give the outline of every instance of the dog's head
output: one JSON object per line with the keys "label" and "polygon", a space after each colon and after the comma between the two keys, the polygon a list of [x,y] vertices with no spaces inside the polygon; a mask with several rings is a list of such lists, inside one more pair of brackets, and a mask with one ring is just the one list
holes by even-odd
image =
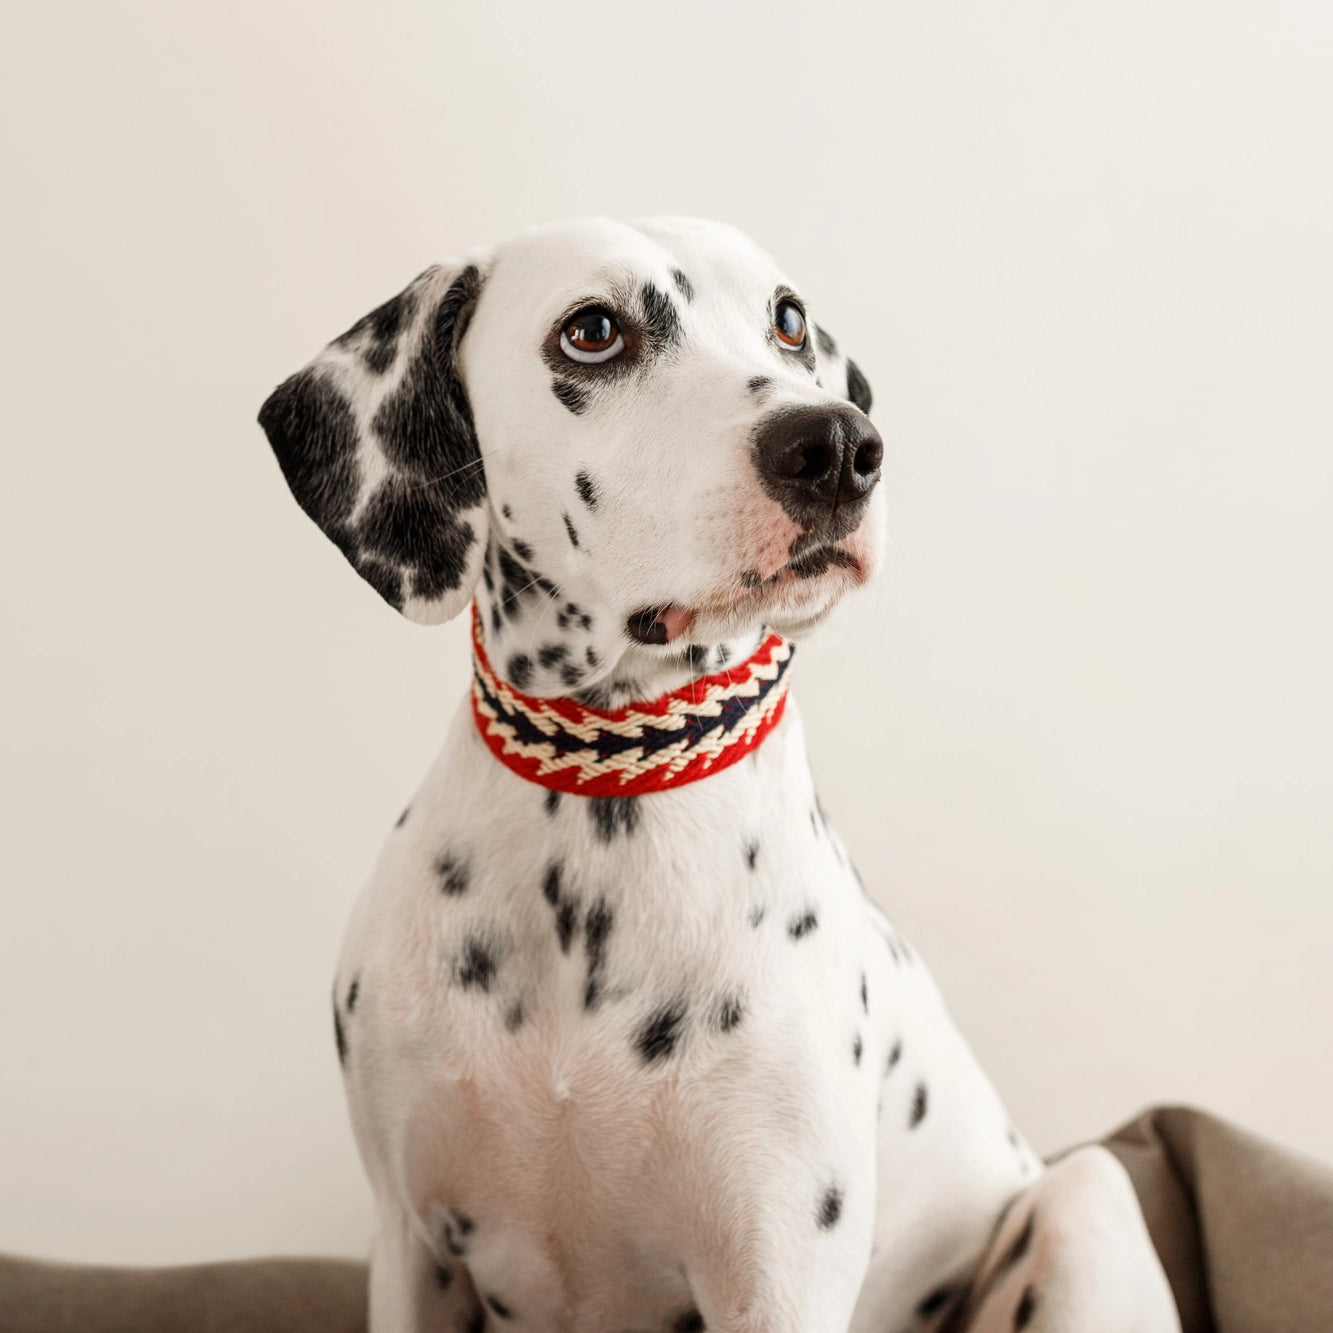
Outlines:
{"label": "dog's head", "polygon": [[792,635],[820,621],[877,563],[883,521],[877,492],[882,444],[869,419],[870,387],[771,260],[736,230],[713,223],[667,218],[632,226],[596,219],[539,227],[465,263],[431,269],[347,331],[269,397],[259,416],[296,500],[385,599],[415,621],[438,622],[459,613],[483,576],[494,627],[520,637],[507,645],[528,667],[516,683],[536,693],[556,693],[606,677],[627,654],[673,655],[766,625]]}

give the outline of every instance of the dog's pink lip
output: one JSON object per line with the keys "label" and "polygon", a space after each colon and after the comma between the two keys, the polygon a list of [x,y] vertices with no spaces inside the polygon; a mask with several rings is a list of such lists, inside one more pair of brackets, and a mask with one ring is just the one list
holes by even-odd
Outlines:
{"label": "dog's pink lip", "polygon": [[672,603],[643,608],[629,617],[626,628],[631,638],[640,643],[651,645],[661,645],[673,643],[687,632],[695,618],[695,612],[677,604]]}
{"label": "dog's pink lip", "polygon": [[[674,602],[643,607],[628,618],[626,628],[631,639],[646,645],[667,646],[685,636],[699,617],[731,616],[743,608],[756,609],[774,594],[803,584],[816,585],[840,573],[847,574],[854,585],[859,586],[868,578],[864,564],[855,553],[834,542],[808,549],[767,576],[752,568],[742,572],[737,581],[741,587],[701,601],[690,608]],[[819,569],[811,569],[811,563],[822,559]]]}
{"label": "dog's pink lip", "polygon": [[[867,573],[861,559],[851,549],[836,543],[827,543],[808,548],[765,577],[753,569],[742,572],[740,581],[746,591],[760,594],[767,588],[775,585],[824,578],[836,569],[847,571],[858,586],[866,581]],[[807,568],[822,557],[822,567],[813,573],[802,573],[802,565]]]}
{"label": "dog's pink lip", "polygon": [[671,643],[686,633],[694,619],[694,612],[673,604],[662,609],[659,616],[659,622],[666,628],[666,642]]}
{"label": "dog's pink lip", "polygon": [[753,567],[743,571],[729,590],[696,603],[689,614],[691,624],[695,618],[717,616],[730,617],[739,612],[750,614],[763,611],[765,604],[800,586],[815,587],[843,573],[857,588],[865,583],[869,575],[861,558],[843,545],[830,544],[817,550],[836,553],[819,572],[802,575],[792,566],[814,557],[815,550],[807,551],[795,560],[787,562],[766,577]]}

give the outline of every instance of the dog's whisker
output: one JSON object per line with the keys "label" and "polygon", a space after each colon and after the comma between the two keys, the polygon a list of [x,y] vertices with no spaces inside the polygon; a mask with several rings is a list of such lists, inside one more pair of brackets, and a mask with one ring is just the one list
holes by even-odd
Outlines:
{"label": "dog's whisker", "polygon": [[483,466],[484,461],[480,456],[441,476],[411,483],[406,489],[413,490],[422,489],[429,486],[440,485],[467,472],[471,469]]}

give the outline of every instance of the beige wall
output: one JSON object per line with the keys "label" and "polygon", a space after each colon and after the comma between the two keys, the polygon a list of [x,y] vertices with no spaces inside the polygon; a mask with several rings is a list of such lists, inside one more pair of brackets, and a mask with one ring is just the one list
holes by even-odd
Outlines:
{"label": "beige wall", "polygon": [[245,2],[20,6],[3,39],[5,476],[0,541],[3,755],[0,759],[0,1247],[109,1260],[163,1261],[274,1250],[361,1252],[369,1222],[332,1053],[326,992],[343,919],[380,839],[435,750],[466,675],[464,634],[400,623],[346,569],[288,499],[253,417],[269,386],[426,264],[552,215],[693,212],[734,220],[777,253],[870,374],[891,453],[892,555],[885,579],[801,656],[797,679],[824,797],[878,895],[920,945],[1020,1121],[1046,1150],[1104,1130],[1151,1099],[1190,1098],[1333,1159],[1333,722],[1329,576],[1333,566],[1332,8],[1319,1],[986,4],[346,4]]}

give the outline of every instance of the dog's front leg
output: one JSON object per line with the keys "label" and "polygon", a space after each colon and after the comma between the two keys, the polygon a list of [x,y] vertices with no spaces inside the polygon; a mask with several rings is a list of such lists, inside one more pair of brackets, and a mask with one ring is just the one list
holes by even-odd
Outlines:
{"label": "dog's front leg", "polygon": [[[688,1276],[700,1318],[697,1327],[712,1333],[847,1333],[864,1273],[869,1244],[868,1236],[858,1235],[860,1219],[848,1219],[850,1224],[842,1236],[783,1234],[755,1247],[752,1239],[688,1267]],[[755,1248],[763,1249],[767,1259],[756,1261]]]}
{"label": "dog's front leg", "polygon": [[1065,1333],[1179,1333],[1180,1324],[1171,1290],[1152,1242],[1132,1186],[1124,1170],[1100,1145],[1079,1149],[1056,1164],[1012,1204],[982,1263],[969,1305],[946,1326],[968,1333],[1011,1333],[1026,1329]]}
{"label": "dog's front leg", "polygon": [[440,1263],[415,1230],[407,1213],[391,1205],[378,1208],[378,1223],[371,1257],[369,1299],[369,1333],[479,1333],[485,1323],[484,1312],[465,1267],[450,1260]]}

